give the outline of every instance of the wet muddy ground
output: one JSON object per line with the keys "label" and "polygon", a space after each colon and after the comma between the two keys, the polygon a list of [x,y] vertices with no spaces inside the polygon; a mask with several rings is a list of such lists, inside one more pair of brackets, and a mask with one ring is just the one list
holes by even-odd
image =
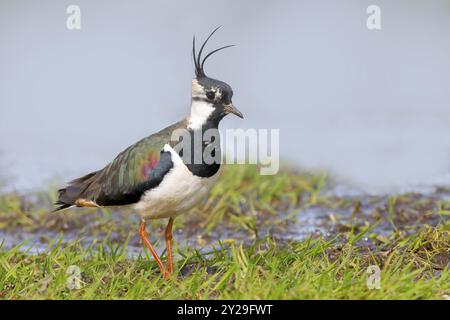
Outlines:
{"label": "wet muddy ground", "polygon": [[[413,233],[425,225],[435,226],[441,222],[447,222],[450,216],[450,189],[435,188],[424,193],[407,193],[395,196],[345,195],[330,188],[320,192],[315,200],[306,204],[299,200],[299,205],[293,206],[288,202],[278,205],[277,211],[242,210],[240,214],[225,215],[215,223],[211,223],[206,214],[194,211],[177,220],[174,229],[174,237],[178,245],[194,247],[205,254],[220,242],[225,244],[234,241],[250,244],[256,240],[269,237],[280,243],[299,240],[309,237],[322,237],[339,241],[346,241],[355,234],[365,231],[364,236],[357,239],[356,244],[361,246],[378,247],[388,245],[392,236],[399,233],[406,235]],[[74,209],[59,213],[51,213],[51,199],[38,195],[22,197],[16,197],[7,205],[21,207],[12,214],[1,214],[0,219],[0,237],[3,241],[3,248],[9,248],[22,243],[21,249],[33,253],[42,252],[59,240],[66,242],[76,240],[87,246],[105,241],[118,245],[129,241],[127,249],[131,257],[143,252],[137,232],[139,224],[139,218],[131,212],[115,210]],[[152,241],[159,250],[163,250],[163,236],[164,221],[150,222],[147,227]]]}

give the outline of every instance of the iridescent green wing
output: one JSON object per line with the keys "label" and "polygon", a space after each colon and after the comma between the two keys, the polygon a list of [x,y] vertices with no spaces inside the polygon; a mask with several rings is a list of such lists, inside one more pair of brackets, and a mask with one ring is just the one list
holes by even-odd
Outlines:
{"label": "iridescent green wing", "polygon": [[123,151],[108,165],[99,173],[94,185],[92,185],[94,200],[100,205],[106,206],[111,205],[122,205],[137,202],[145,191],[159,184],[172,165],[170,157],[161,158],[163,148],[166,143],[170,142],[172,132],[178,128],[183,127],[184,120],[159,132],[141,140]]}

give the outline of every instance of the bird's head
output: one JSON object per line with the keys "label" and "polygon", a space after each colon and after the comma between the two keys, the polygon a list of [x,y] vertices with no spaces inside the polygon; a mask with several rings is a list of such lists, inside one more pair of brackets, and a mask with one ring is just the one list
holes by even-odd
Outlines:
{"label": "bird's head", "polygon": [[225,46],[212,51],[209,53],[202,59],[202,53],[206,44],[211,37],[219,28],[216,28],[208,37],[203,44],[197,55],[195,47],[195,36],[193,40],[193,56],[195,68],[195,73],[196,77],[192,80],[192,89],[191,93],[192,97],[191,112],[190,118],[193,126],[198,126],[209,120],[218,122],[225,116],[231,113],[243,119],[242,113],[233,105],[232,101],[233,91],[230,85],[224,82],[206,76],[204,69],[204,63],[211,55],[226,48],[232,47],[232,45]]}

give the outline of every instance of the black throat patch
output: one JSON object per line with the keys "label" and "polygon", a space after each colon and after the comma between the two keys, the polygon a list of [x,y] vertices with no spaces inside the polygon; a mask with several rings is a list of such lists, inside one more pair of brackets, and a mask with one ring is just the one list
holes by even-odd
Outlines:
{"label": "black throat patch", "polygon": [[[221,115],[221,108],[215,108],[215,110],[199,130],[189,130],[190,148],[190,155],[184,155],[183,149],[178,152],[183,161],[189,170],[193,175],[206,178],[214,175],[219,171],[221,163],[218,161],[211,162],[211,158],[221,159],[220,138],[218,134],[205,141],[204,142],[205,135],[203,134],[210,129],[218,131],[218,124],[223,117]],[[210,159],[206,159],[205,155],[209,155]],[[201,142],[201,148],[199,147]]]}

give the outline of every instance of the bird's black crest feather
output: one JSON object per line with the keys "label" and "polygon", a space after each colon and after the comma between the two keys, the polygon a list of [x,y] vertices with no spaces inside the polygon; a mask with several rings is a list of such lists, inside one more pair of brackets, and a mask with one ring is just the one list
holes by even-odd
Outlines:
{"label": "bird's black crest feather", "polygon": [[231,47],[235,46],[233,45],[228,45],[214,50],[209,53],[202,59],[202,54],[205,47],[207,43],[212,36],[221,26],[217,27],[217,29],[216,27],[206,39],[202,45],[199,51],[198,55],[196,54],[195,43],[195,35],[193,38],[193,46],[192,51],[195,69],[195,73],[197,78],[202,77],[206,77],[206,75],[204,71],[204,64],[207,59],[208,58],[213,54],[221,50]]}

